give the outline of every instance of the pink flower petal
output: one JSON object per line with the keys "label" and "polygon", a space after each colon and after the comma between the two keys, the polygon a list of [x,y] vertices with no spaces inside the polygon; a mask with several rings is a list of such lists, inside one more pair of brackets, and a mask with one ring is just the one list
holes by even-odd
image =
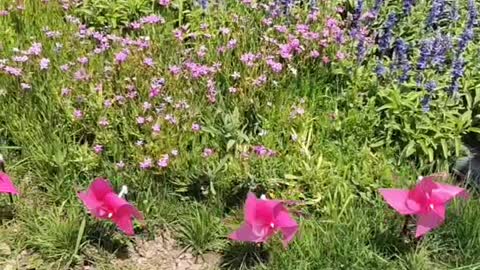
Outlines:
{"label": "pink flower petal", "polygon": [[246,222],[252,224],[255,222],[256,212],[256,205],[257,199],[254,193],[250,192],[249,191],[244,207],[244,218]]}
{"label": "pink flower petal", "polygon": [[245,223],[238,229],[229,236],[230,239],[238,241],[253,242],[257,243],[265,241],[265,237],[260,236],[254,232],[252,228],[249,224]]}
{"label": "pink flower petal", "polygon": [[0,193],[9,193],[13,195],[18,195],[19,193],[15,187],[10,177],[6,174],[2,172],[0,172]]}
{"label": "pink flower petal", "polygon": [[413,202],[409,200],[410,193],[408,190],[398,189],[380,189],[379,191],[387,203],[399,213],[402,215],[407,215],[414,214],[420,209],[418,205]]}
{"label": "pink flower petal", "polygon": [[458,196],[464,199],[468,199],[468,193],[465,189],[455,186],[447,184],[439,183],[437,183],[438,189],[436,189],[432,191],[432,195],[437,199],[438,199],[440,203],[447,203],[454,198]]}
{"label": "pink flower petal", "polygon": [[107,194],[110,193],[114,193],[114,191],[110,183],[106,180],[101,178],[98,178],[94,180],[89,189],[95,197],[100,200]]}
{"label": "pink flower petal", "polygon": [[276,208],[275,221],[275,225],[279,228],[282,233],[283,237],[283,243],[285,247],[289,244],[288,243],[292,241],[294,237],[298,230],[298,226],[297,222],[293,219],[283,205],[280,205],[280,206]]}
{"label": "pink flower petal", "polygon": [[440,206],[436,206],[435,209],[423,215],[418,215],[417,218],[418,218],[417,223],[416,237],[419,237],[434,229],[438,227],[444,222],[445,218],[445,206],[441,205]]}

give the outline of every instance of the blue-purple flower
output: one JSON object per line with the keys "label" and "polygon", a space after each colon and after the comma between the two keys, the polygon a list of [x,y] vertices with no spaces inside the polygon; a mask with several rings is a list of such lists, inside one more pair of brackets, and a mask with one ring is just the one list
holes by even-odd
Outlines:
{"label": "blue-purple flower", "polygon": [[428,17],[427,22],[427,27],[430,28],[434,28],[443,14],[445,9],[446,0],[434,0]]}
{"label": "blue-purple flower", "polygon": [[393,35],[393,28],[397,22],[397,17],[395,13],[393,13],[388,16],[388,18],[384,28],[383,35],[380,37],[378,42],[379,48],[382,54],[385,54],[386,52],[390,47],[390,41]]}

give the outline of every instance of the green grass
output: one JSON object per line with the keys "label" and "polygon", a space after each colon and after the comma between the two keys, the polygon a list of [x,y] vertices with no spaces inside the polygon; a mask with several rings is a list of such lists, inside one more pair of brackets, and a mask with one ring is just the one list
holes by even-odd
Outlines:
{"label": "green grass", "polygon": [[[229,12],[221,11],[216,14],[204,14],[183,1],[174,1],[168,11],[156,5],[144,7],[145,13],[156,12],[165,17],[166,25],[148,26],[139,33],[115,27],[112,32],[134,38],[144,35],[150,36],[150,49],[131,52],[128,62],[120,66],[114,64],[115,55],[122,47],[114,43],[112,51],[97,55],[91,53],[98,43],[90,39],[78,40],[78,26],[64,22],[66,14],[84,14],[91,26],[110,25],[100,17],[94,19],[82,10],[65,11],[55,2],[44,4],[34,0],[27,0],[24,13],[15,11],[0,19],[0,58],[11,58],[14,49],[27,50],[35,40],[43,43],[43,56],[52,60],[49,71],[38,70],[38,57],[23,65],[23,76],[17,79],[0,72],[0,153],[5,157],[7,170],[22,194],[11,202],[8,196],[1,196],[0,244],[9,246],[11,252],[0,252],[0,267],[14,262],[19,269],[26,269],[20,255],[27,251],[36,269],[62,269],[91,264],[101,269],[111,269],[110,260],[131,242],[112,225],[89,216],[75,194],[86,188],[95,177],[108,177],[117,190],[125,183],[129,188],[128,198],[146,217],[145,224],[135,223],[136,232],[153,238],[158,230],[169,229],[181,245],[199,256],[209,252],[222,254],[221,269],[317,270],[321,269],[480,269],[480,208],[475,191],[468,203],[456,201],[450,206],[445,224],[418,242],[400,234],[404,220],[383,202],[376,191],[381,187],[407,187],[415,183],[418,175],[449,170],[460,137],[471,123],[472,114],[465,116],[465,124],[448,122],[469,106],[453,102],[445,108],[445,114],[438,108],[429,116],[422,115],[418,99],[407,103],[407,87],[401,88],[400,111],[383,113],[379,108],[393,84],[380,85],[372,73],[359,68],[356,75],[348,72],[357,65],[351,60],[326,66],[303,55],[284,65],[285,73],[275,74],[264,64],[249,69],[238,60],[244,52],[252,52],[273,55],[278,51],[260,38],[266,33],[285,43],[287,38],[260,23],[265,14],[258,10],[254,12],[239,4],[228,2],[228,10],[234,10],[244,22],[236,23]],[[226,236],[241,223],[243,202],[249,190],[275,198],[303,201],[301,205],[293,208],[300,226],[299,235],[285,251],[278,238],[264,245],[232,243]],[[218,94],[214,106],[207,101],[207,79],[196,80],[170,75],[167,67],[185,62],[190,57],[208,65],[221,61],[222,71],[215,75]],[[419,145],[407,156],[405,145],[417,138],[438,138],[421,127],[410,126],[410,122],[423,122],[429,117],[432,130],[444,120],[456,128],[437,136],[449,142],[434,149],[434,161]],[[77,64],[68,72],[61,71],[58,66],[88,55],[91,61],[85,68],[91,78],[87,82],[75,81],[73,74],[81,67]],[[198,37],[179,44],[172,34],[179,18],[189,23],[190,31]],[[168,168],[141,170],[138,164],[150,156],[155,162],[167,153],[171,156]],[[132,83],[138,91],[138,98],[105,109],[104,102],[120,95],[126,96]],[[152,78],[166,78],[162,96],[155,99],[148,98]],[[258,157],[250,151],[254,145],[262,145],[277,152],[275,157]],[[220,57],[216,49],[234,37],[239,48]],[[342,46],[332,45],[325,53],[333,57],[337,50],[344,50],[354,58],[354,43],[348,43]],[[326,1],[318,15],[323,19],[332,14],[337,1]],[[203,44],[209,50],[203,61],[185,49],[199,50]],[[256,87],[251,83],[262,74],[268,74],[270,81],[264,86]],[[59,38],[51,40],[41,31],[46,27],[63,33]],[[153,116],[152,123],[140,127],[136,121],[137,116]],[[164,107],[164,112],[145,111],[142,106],[146,100],[156,108]],[[144,68],[143,57],[153,57],[157,65],[151,69]],[[228,38],[217,34],[219,28],[224,26],[233,29]],[[138,19],[141,13],[116,18],[121,26],[125,20]],[[305,110],[303,115],[292,118],[290,113],[299,105]],[[73,114],[77,108],[86,113],[82,120],[75,120]],[[155,123],[161,124],[161,132],[154,136],[150,127]],[[104,145],[104,152],[96,155],[92,149],[95,144]],[[111,125],[102,129],[97,122],[105,116]],[[195,134],[191,129],[193,123],[201,123],[202,131]],[[176,116],[177,124],[169,124],[164,114]],[[209,158],[201,156],[205,148],[215,149]],[[186,101],[189,108],[179,110],[174,104]],[[243,75],[237,82],[230,77],[236,70]],[[20,82],[30,83],[32,90],[21,90]],[[62,52],[55,53],[55,42],[63,43]],[[70,96],[61,96],[64,87],[72,88]],[[427,3],[420,1],[417,14],[427,7]],[[116,162],[126,162],[125,169],[116,168]],[[240,91],[230,95],[228,88],[234,86]],[[201,36],[207,32],[215,36],[211,40]],[[320,22],[312,27],[320,32],[323,26]],[[103,84],[103,92],[98,94],[94,88]],[[8,6],[9,1],[0,1],[0,9]],[[185,13],[179,13],[179,2],[184,4]],[[387,11],[401,7],[392,2]],[[298,10],[299,18],[305,18],[305,11]],[[201,23],[209,23],[209,29],[201,29]],[[432,148],[437,141],[425,139]],[[138,140],[145,142],[143,148],[136,145]],[[436,102],[440,103],[448,98],[441,96]],[[405,34],[420,36],[419,31]],[[178,149],[177,158],[170,153]]]}

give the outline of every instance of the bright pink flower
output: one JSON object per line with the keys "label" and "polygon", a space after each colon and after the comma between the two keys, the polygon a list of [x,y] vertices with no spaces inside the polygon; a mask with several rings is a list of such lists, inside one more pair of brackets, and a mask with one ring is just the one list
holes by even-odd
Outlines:
{"label": "bright pink flower", "polygon": [[446,206],[450,200],[458,196],[465,199],[469,196],[465,189],[450,185],[434,182],[435,176],[429,176],[423,178],[419,184],[414,188],[410,190],[398,189],[381,189],[379,190],[385,201],[401,215],[416,215],[417,219],[417,224],[416,237],[419,237],[438,227],[444,222]]}
{"label": "bright pink flower", "polygon": [[283,245],[286,247],[290,241],[292,241],[298,229],[298,225],[294,219],[290,215],[281,201],[264,199],[257,199],[253,193],[249,193],[244,207],[244,216],[245,222],[240,228],[228,237],[233,240],[260,243],[266,242],[270,238],[278,231],[281,231],[283,238]]}
{"label": "bright pink flower", "polygon": [[136,218],[143,221],[143,215],[133,206],[124,199],[120,197],[115,193],[108,180],[97,178],[91,185],[87,191],[78,193],[78,196],[82,201],[85,206],[90,212],[91,214],[100,219],[110,220],[116,224],[118,228],[128,235],[132,235],[134,234],[132,218]]}
{"label": "bright pink flower", "polygon": [[0,172],[0,193],[9,193],[13,195],[18,195],[19,193],[13,184],[12,180],[11,179],[6,173]]}

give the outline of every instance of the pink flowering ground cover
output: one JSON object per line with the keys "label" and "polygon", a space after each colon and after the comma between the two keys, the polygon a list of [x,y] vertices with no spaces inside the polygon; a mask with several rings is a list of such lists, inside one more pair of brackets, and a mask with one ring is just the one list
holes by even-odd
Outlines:
{"label": "pink flowering ground cover", "polygon": [[[223,269],[454,269],[475,269],[480,252],[477,153],[479,86],[478,3],[472,0],[396,1],[265,1],[151,0],[133,1],[28,0],[0,2],[0,269],[114,269],[119,265],[149,269],[183,269],[206,266]],[[156,250],[149,250],[145,243],[152,243]]]}

